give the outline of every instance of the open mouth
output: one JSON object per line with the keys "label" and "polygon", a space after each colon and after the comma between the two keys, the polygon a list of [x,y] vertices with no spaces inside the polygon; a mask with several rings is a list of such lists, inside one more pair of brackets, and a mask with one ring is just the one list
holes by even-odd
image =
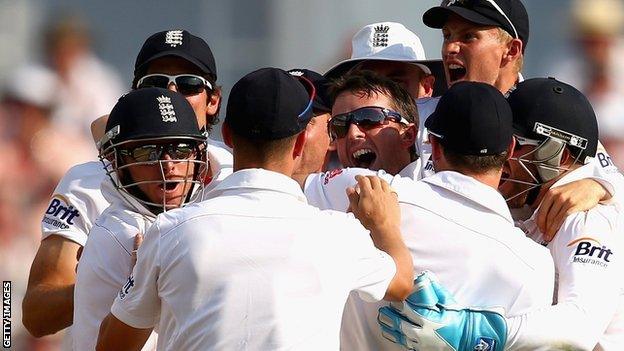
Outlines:
{"label": "open mouth", "polygon": [[362,149],[355,151],[352,155],[353,160],[356,167],[363,168],[369,168],[371,164],[375,161],[376,157],[377,157],[374,151],[370,149]]}
{"label": "open mouth", "polygon": [[465,77],[467,72],[466,68],[458,64],[449,64],[448,69],[450,82],[452,83],[456,81],[461,80]]}
{"label": "open mouth", "polygon": [[175,190],[181,183],[179,182],[167,182],[163,184],[160,184],[159,186],[163,191],[167,192],[171,192]]}

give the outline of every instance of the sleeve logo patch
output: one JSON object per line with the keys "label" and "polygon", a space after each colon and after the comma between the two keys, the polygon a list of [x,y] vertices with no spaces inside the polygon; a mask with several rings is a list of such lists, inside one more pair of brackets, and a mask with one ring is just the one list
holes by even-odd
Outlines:
{"label": "sleeve logo patch", "polygon": [[119,292],[119,298],[122,300],[127,296],[130,290],[134,285],[135,282],[133,277],[131,274],[128,278],[127,282],[124,285]]}
{"label": "sleeve logo patch", "polygon": [[331,179],[343,173],[343,169],[335,169],[325,173],[324,178],[323,185],[327,185]]}
{"label": "sleeve logo patch", "polygon": [[68,229],[70,225],[74,225],[74,219],[80,216],[78,210],[73,207],[65,196],[56,193],[52,198],[43,218],[42,222],[52,225],[61,229]]}
{"label": "sleeve logo patch", "polygon": [[606,267],[610,261],[613,253],[610,249],[595,239],[588,237],[584,237],[568,242],[567,248],[576,245],[576,247],[573,259],[573,263],[591,264]]}

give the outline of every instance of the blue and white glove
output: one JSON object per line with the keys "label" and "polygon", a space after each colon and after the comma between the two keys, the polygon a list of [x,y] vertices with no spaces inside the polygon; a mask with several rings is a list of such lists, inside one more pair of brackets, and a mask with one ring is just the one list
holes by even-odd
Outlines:
{"label": "blue and white glove", "polygon": [[422,272],[414,282],[415,290],[404,302],[393,302],[389,305],[379,309],[378,322],[385,338],[410,350],[488,351],[500,351],[504,349],[507,337],[507,326],[502,313],[492,310],[482,310],[458,306],[452,295],[438,283],[432,272]]}

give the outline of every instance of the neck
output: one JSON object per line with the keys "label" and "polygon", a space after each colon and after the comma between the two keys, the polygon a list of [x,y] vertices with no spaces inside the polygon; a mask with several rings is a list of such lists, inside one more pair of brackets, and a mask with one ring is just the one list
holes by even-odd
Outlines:
{"label": "neck", "polygon": [[470,177],[498,191],[500,180],[502,174],[502,170],[492,170],[484,172],[479,173],[468,170],[464,170],[456,168],[450,167],[444,167],[443,169],[439,169],[436,166],[436,172],[443,171],[454,171]]}
{"label": "neck", "polygon": [[237,171],[247,169],[258,168],[283,174],[289,177],[293,177],[293,173],[294,169],[292,162],[288,162],[288,160],[267,160],[261,161],[239,157],[235,153],[234,158],[233,167],[233,171]]}
{"label": "neck", "polygon": [[494,85],[501,93],[505,95],[508,91],[518,83],[519,75],[514,69],[513,71],[508,71],[501,73],[497,79],[494,83]]}

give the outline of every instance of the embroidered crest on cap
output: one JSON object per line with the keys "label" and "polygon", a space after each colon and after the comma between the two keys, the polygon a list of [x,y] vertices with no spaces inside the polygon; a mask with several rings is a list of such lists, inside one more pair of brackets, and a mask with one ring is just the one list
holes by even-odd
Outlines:
{"label": "embroidered crest on cap", "polygon": [[374,27],[375,32],[373,36],[373,47],[387,47],[388,45],[388,34],[390,27],[386,25],[379,25]]}
{"label": "embroidered crest on cap", "polygon": [[165,44],[169,44],[171,47],[175,47],[179,45],[182,45],[183,35],[183,31],[181,30],[171,30],[173,31],[168,31],[165,35]]}
{"label": "embroidered crest on cap", "polygon": [[303,72],[299,70],[292,70],[288,72],[291,75],[296,77],[300,77],[304,75],[304,72]]}
{"label": "embroidered crest on cap", "polygon": [[159,109],[162,117],[162,121],[165,122],[177,122],[177,117],[176,117],[173,105],[171,104],[171,100],[170,98],[163,95],[161,95],[161,96],[157,98],[159,105]]}

